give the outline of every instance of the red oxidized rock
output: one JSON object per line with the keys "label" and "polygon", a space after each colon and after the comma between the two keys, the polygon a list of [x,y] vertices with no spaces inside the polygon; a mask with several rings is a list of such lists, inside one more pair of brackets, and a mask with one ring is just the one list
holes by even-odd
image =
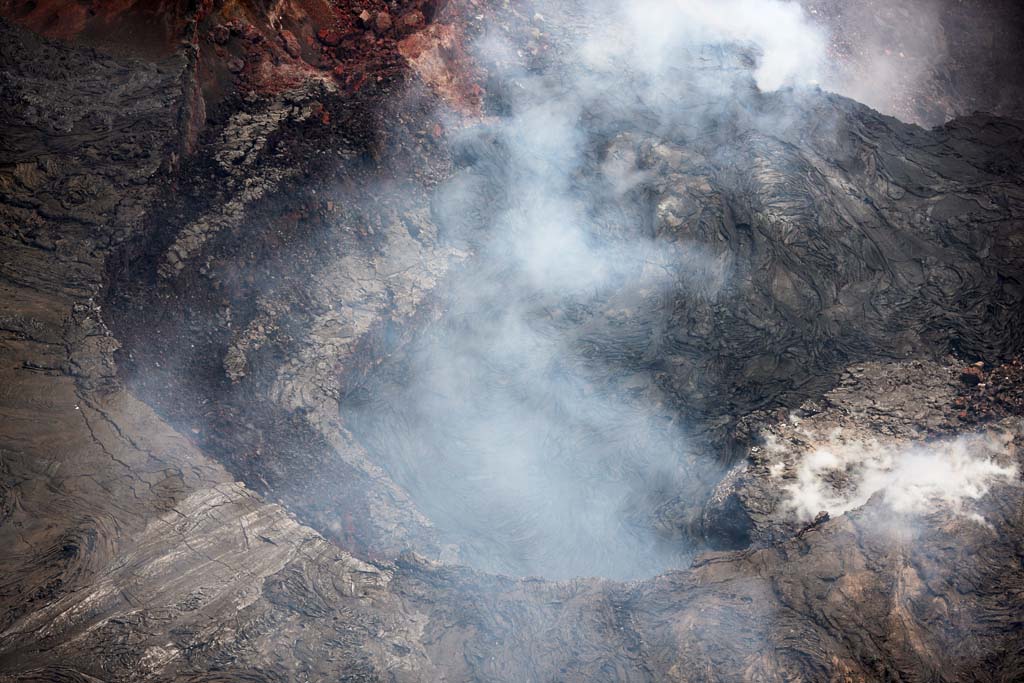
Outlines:
{"label": "red oxidized rock", "polygon": [[391,29],[393,25],[393,23],[389,13],[385,11],[382,11],[377,13],[374,24],[374,28],[376,32],[381,34],[385,33]]}
{"label": "red oxidized rock", "polygon": [[461,30],[452,25],[430,24],[423,29],[413,33],[398,43],[398,51],[407,61],[420,78],[452,106],[461,111],[475,115],[480,113],[483,90],[475,81],[476,74],[472,61],[462,47],[463,41]]}
{"label": "red oxidized rock", "polygon": [[332,70],[337,64],[337,60],[326,50],[320,54],[316,64],[316,67],[322,70]]}
{"label": "red oxidized rock", "polygon": [[301,51],[301,47],[294,34],[287,30],[282,30],[279,35],[282,45],[287,53],[294,58],[300,57]]}
{"label": "red oxidized rock", "polygon": [[343,36],[342,32],[329,28],[321,28],[317,34],[317,39],[326,46],[335,47],[341,43]]}
{"label": "red oxidized rock", "polygon": [[255,26],[251,24],[245,24],[241,32],[243,37],[248,41],[254,43],[258,43],[263,40],[263,36]]}
{"label": "red oxidized rock", "polygon": [[404,30],[409,31],[414,31],[423,27],[426,22],[423,13],[419,10],[412,10],[401,17],[401,25]]}

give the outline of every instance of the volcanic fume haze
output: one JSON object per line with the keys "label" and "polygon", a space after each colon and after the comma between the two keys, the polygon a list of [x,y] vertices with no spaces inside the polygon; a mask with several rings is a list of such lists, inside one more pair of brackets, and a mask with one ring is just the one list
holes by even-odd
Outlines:
{"label": "volcanic fume haze", "polygon": [[611,2],[453,0],[69,2],[6,0],[0,15],[0,681],[916,681],[1008,681],[1024,679],[1024,505],[1021,418],[1024,413],[1024,131],[1019,49],[1024,14],[1015,2],[706,0]]}

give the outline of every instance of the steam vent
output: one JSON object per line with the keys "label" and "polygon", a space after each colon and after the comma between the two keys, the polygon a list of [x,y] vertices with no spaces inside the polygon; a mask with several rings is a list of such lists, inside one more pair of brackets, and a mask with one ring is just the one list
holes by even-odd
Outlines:
{"label": "steam vent", "polygon": [[596,683],[937,683],[1024,682],[1024,2],[1007,0],[0,0],[0,683]]}

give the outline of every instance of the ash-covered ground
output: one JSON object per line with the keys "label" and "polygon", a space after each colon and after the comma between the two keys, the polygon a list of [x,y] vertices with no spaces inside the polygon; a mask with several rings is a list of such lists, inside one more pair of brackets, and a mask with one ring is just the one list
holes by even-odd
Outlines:
{"label": "ash-covered ground", "polygon": [[1017,680],[1024,676],[1024,504],[1022,500],[1024,137],[1018,74],[1021,13],[1014,3],[646,0],[634,3],[369,1],[1,3],[0,361],[0,681],[454,681]]}

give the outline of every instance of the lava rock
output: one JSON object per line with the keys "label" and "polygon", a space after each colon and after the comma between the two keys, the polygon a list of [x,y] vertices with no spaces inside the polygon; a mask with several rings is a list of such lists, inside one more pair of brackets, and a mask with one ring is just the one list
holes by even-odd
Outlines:
{"label": "lava rock", "polygon": [[301,47],[297,39],[294,34],[287,30],[282,30],[279,35],[282,45],[287,53],[294,58],[299,58],[301,54]]}
{"label": "lava rock", "polygon": [[424,15],[420,10],[414,9],[403,15],[400,20],[402,28],[407,31],[415,31],[424,27],[426,23]]}
{"label": "lava rock", "polygon": [[211,38],[217,45],[224,45],[228,43],[231,37],[231,30],[227,25],[219,24],[210,30]]}
{"label": "lava rock", "polygon": [[963,369],[960,373],[960,379],[966,386],[976,386],[984,380],[985,375],[982,369],[976,366],[972,366]]}
{"label": "lava rock", "polygon": [[376,14],[374,21],[374,30],[379,34],[383,34],[391,30],[393,23],[392,19],[389,13],[385,11],[381,11]]}
{"label": "lava rock", "polygon": [[342,32],[332,28],[321,28],[316,35],[318,40],[323,44],[330,47],[335,47],[339,45],[343,38]]}

